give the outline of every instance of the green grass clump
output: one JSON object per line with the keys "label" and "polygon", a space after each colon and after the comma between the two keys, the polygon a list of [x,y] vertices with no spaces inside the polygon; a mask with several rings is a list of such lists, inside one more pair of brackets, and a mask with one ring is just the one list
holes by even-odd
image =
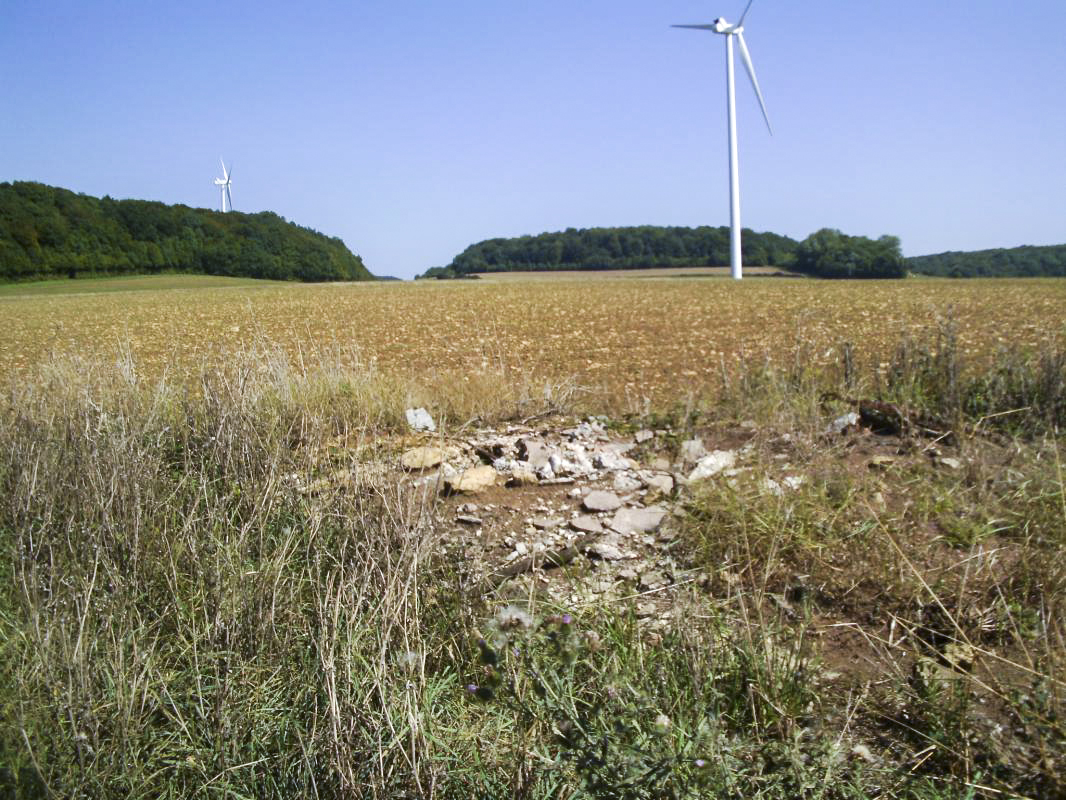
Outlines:
{"label": "green grass clump", "polygon": [[529,755],[523,787],[511,787],[516,793],[531,796],[561,783],[581,797],[638,800],[646,798],[723,796],[777,798],[854,796],[862,780],[859,765],[848,760],[840,737],[825,738],[816,721],[819,702],[802,648],[784,644],[770,630],[732,629],[720,618],[677,626],[650,645],[630,615],[609,613],[588,620],[566,613],[552,613],[539,618],[516,606],[501,608],[477,644],[478,660],[466,689],[470,702],[483,709],[483,718],[513,720],[513,733]]}

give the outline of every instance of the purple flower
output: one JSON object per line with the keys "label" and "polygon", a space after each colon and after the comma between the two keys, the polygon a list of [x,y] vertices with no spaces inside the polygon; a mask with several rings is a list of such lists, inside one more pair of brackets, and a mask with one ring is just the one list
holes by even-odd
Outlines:
{"label": "purple flower", "polygon": [[571,614],[567,613],[562,615],[561,620],[562,625],[569,625],[573,623],[573,618]]}
{"label": "purple flower", "polygon": [[475,694],[478,690],[479,687],[474,684],[468,684],[465,688],[468,693]]}

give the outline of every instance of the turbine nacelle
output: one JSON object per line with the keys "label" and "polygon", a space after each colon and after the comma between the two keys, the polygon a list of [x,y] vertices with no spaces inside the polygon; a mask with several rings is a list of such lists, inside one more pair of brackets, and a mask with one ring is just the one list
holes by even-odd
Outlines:
{"label": "turbine nacelle", "polygon": [[742,35],[744,30],[742,23],[732,24],[720,17],[710,24],[679,24],[671,26],[677,28],[684,28],[709,31],[725,35]]}

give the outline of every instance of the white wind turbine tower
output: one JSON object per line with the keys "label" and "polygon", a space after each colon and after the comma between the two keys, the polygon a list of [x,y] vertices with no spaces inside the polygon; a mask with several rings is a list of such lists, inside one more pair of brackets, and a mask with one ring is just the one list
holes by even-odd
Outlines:
{"label": "white wind turbine tower", "polygon": [[216,178],[213,183],[220,188],[220,210],[224,212],[232,210],[232,203],[230,187],[231,183],[231,170],[227,170],[223,160],[220,158],[223,171],[223,178]]}
{"label": "white wind turbine tower", "polygon": [[757,96],[767,126],[772,136],[772,131],[763,98],[743,33],[743,23],[754,0],[750,0],[739,21],[734,26],[721,17],[711,24],[675,25],[671,27],[711,31],[725,36],[728,112],[730,180],[731,257],[732,277],[739,280],[742,275],[739,173],[736,122],[734,63],[734,37],[739,45],[741,55]]}

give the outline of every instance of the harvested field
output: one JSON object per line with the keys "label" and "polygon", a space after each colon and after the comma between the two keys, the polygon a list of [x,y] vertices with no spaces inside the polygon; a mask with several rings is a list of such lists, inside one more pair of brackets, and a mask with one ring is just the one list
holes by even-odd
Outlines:
{"label": "harvested field", "polygon": [[[0,349],[0,375],[27,371],[48,355],[111,353],[128,347],[139,374],[147,376],[198,369],[238,350],[269,343],[304,363],[324,353],[375,366],[380,372],[408,379],[505,374],[550,379],[573,378],[601,403],[654,404],[703,395],[741,367],[764,363],[836,364],[843,344],[850,341],[864,365],[887,362],[903,337],[922,337],[951,322],[961,356],[977,361],[1005,347],[1036,348],[1066,340],[1066,282],[1053,280],[911,280],[903,282],[820,282],[788,279],[754,280],[743,283],[692,278],[599,278],[597,274],[572,278],[405,284],[300,285],[248,284],[233,286],[149,289],[101,294],[19,295],[0,298],[6,333]],[[174,277],[162,277],[159,285],[168,288]]]}

